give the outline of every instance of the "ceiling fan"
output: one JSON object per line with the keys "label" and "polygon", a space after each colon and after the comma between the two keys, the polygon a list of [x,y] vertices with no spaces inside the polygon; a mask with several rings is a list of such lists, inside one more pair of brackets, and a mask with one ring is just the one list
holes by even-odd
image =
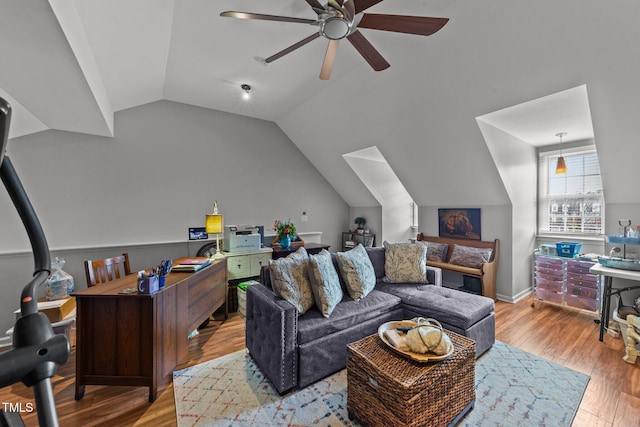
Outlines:
{"label": "ceiling fan", "polygon": [[329,80],[336,55],[339,40],[346,38],[356,49],[375,71],[387,69],[390,65],[362,34],[357,29],[364,28],[418,35],[428,36],[433,34],[439,30],[448,22],[448,18],[437,18],[413,16],[362,13],[363,11],[384,0],[328,0],[326,7],[318,0],[305,0],[317,14],[316,20],[293,17],[231,11],[222,12],[219,16],[236,18],[300,23],[318,26],[320,30],[304,39],[265,59],[265,63],[270,63],[322,36],[329,40],[320,74],[320,79]]}

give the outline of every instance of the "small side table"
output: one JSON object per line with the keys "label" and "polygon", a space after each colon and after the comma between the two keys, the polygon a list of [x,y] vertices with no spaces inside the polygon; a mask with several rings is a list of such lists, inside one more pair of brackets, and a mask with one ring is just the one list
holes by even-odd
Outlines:
{"label": "small side table", "polygon": [[368,233],[348,232],[342,232],[342,251],[347,251],[353,248],[359,244],[361,244],[365,247],[373,247],[375,244],[375,234]]}

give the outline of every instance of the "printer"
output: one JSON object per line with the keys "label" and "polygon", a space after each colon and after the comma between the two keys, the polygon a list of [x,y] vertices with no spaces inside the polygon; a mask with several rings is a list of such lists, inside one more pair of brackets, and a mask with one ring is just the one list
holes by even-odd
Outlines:
{"label": "printer", "polygon": [[253,225],[224,225],[224,238],[223,247],[226,252],[237,252],[256,251],[261,249],[262,245],[262,227]]}

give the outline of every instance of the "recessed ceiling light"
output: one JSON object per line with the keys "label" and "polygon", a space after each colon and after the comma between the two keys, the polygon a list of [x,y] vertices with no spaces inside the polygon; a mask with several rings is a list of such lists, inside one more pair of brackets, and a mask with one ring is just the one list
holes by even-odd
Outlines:
{"label": "recessed ceiling light", "polygon": [[251,86],[247,84],[241,84],[241,89],[244,91],[243,98],[246,100],[250,99],[250,96]]}

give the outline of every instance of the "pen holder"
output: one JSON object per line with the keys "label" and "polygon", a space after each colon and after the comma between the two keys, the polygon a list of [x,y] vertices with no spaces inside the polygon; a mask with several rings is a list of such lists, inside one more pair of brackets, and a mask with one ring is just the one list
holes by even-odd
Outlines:
{"label": "pen holder", "polygon": [[164,275],[160,275],[158,278],[159,289],[164,289],[165,285],[166,275],[162,274]]}
{"label": "pen holder", "polygon": [[156,276],[147,276],[143,278],[138,278],[138,289],[139,293],[152,294],[159,290],[159,278]]}

